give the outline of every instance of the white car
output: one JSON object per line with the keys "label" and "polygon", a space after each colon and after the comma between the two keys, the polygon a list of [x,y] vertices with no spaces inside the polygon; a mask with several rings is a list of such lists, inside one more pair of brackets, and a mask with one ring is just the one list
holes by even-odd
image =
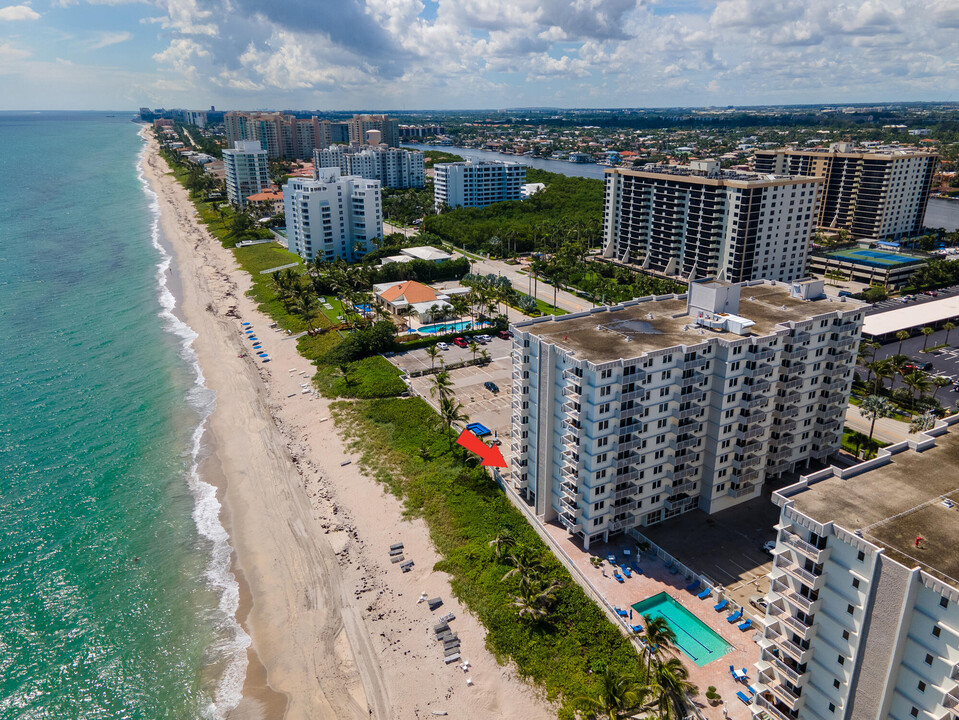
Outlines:
{"label": "white car", "polygon": [[449,350],[449,346],[447,343],[443,342],[439,342],[438,344],[437,342],[437,348],[444,351]]}
{"label": "white car", "polygon": [[767,554],[771,555],[776,546],[776,541],[771,540],[764,543],[761,550]]}

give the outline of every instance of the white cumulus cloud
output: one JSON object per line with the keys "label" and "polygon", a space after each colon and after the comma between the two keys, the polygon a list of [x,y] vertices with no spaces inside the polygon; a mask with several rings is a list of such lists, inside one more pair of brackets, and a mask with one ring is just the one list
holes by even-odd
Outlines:
{"label": "white cumulus cloud", "polygon": [[0,21],[12,21],[35,20],[40,19],[41,15],[27,5],[13,5],[0,8]]}

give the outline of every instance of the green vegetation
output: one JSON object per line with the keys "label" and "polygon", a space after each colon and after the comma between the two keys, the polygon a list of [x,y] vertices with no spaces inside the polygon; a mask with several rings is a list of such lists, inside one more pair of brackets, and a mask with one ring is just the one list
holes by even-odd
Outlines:
{"label": "green vegetation", "polygon": [[845,428],[842,436],[841,443],[842,449],[853,455],[858,459],[861,455],[864,460],[875,456],[880,448],[887,446],[889,444],[874,439],[870,440],[866,434],[853,430],[849,428]]}
{"label": "green vegetation", "polygon": [[911,288],[903,288],[904,295],[913,290],[933,289],[948,286],[959,283],[959,260],[933,259],[913,273],[910,279]]}
{"label": "green vegetation", "polygon": [[447,210],[439,215],[427,217],[423,224],[424,229],[452,245],[496,257],[510,257],[520,253],[555,250],[570,239],[580,239],[588,248],[596,245],[600,239],[603,208],[604,186],[601,180],[566,176],[530,168],[527,173],[527,182],[545,182],[546,188],[525,201],[500,202],[483,208],[462,208]]}
{"label": "green vegetation", "polygon": [[[609,667],[624,675],[640,670],[635,650],[572,579],[484,469],[463,461],[432,409],[421,399],[387,399],[334,404],[334,417],[350,439],[353,450],[362,454],[363,467],[405,502],[406,513],[426,519],[433,543],[444,558],[436,568],[450,574],[454,592],[479,618],[488,631],[487,646],[502,663],[512,658],[523,676],[543,686],[550,699],[562,698],[561,717],[572,717],[572,698],[594,694],[597,674]],[[547,608],[546,615],[522,609],[527,606]],[[549,602],[534,599],[548,588]]]}
{"label": "green vegetation", "polygon": [[432,182],[428,182],[424,188],[420,189],[413,188],[403,189],[382,188],[382,202],[383,216],[387,221],[404,226],[410,226],[413,222],[426,216],[434,214],[434,194]]}
{"label": "green vegetation", "polygon": [[437,164],[444,163],[461,162],[466,159],[461,156],[446,151],[432,150],[428,150],[424,152],[424,163],[427,167],[431,167]]}
{"label": "green vegetation", "polygon": [[318,370],[314,377],[314,383],[324,397],[371,398],[395,397],[407,391],[407,387],[401,378],[401,371],[382,356],[376,355],[337,366],[324,363],[318,364]]}

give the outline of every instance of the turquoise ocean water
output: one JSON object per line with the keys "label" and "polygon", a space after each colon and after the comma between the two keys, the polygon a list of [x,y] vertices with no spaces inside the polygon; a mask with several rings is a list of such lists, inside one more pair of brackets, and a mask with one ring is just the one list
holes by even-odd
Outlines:
{"label": "turquoise ocean water", "polygon": [[0,718],[142,718],[146,720],[217,717],[236,702],[244,673],[247,638],[232,619],[237,589],[229,570],[229,544],[218,519],[214,490],[196,476],[203,422],[214,405],[189,347],[194,334],[170,312],[175,302],[165,285],[169,258],[158,239],[154,203],[137,170],[142,144],[129,114],[0,114],[0,435]]}

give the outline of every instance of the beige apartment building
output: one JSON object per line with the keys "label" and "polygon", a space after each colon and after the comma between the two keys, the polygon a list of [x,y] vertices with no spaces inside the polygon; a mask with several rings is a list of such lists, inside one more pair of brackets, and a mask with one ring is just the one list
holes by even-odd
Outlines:
{"label": "beige apartment building", "polygon": [[755,172],[821,177],[823,184],[817,218],[818,227],[836,230],[845,229],[855,237],[878,239],[906,237],[921,233],[926,207],[939,157],[935,151],[899,146],[862,148],[846,143],[833,143],[827,148],[759,150],[755,154]]}

